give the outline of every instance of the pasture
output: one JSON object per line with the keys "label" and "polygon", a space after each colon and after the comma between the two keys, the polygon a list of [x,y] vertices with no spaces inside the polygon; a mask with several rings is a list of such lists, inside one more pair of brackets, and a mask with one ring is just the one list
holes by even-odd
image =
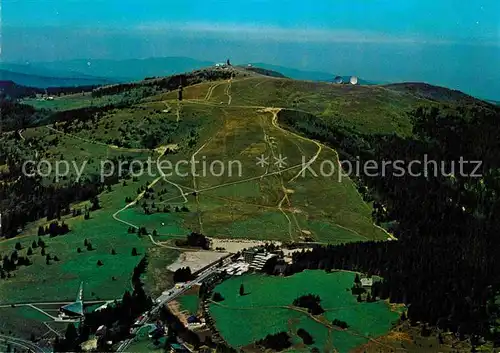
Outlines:
{"label": "pasture", "polygon": [[[359,303],[350,291],[354,280],[354,273],[338,272],[328,273],[316,270],[299,273],[289,277],[277,277],[254,274],[231,278],[218,285],[214,290],[220,293],[225,299],[218,303],[212,302],[209,309],[223,338],[233,347],[245,347],[269,334],[284,331],[289,333],[295,346],[293,351],[307,351],[316,346],[322,352],[347,352],[367,342],[387,333],[400,315],[390,310],[389,306],[383,301],[369,303],[363,302]],[[298,308],[292,307],[293,299],[310,293],[320,296],[324,314],[314,317]],[[307,348],[301,345],[301,341],[295,333],[299,328],[303,328],[313,336],[315,343]],[[335,318],[349,323],[349,328],[345,330],[330,325]],[[239,296],[239,286],[244,284],[245,296]]]}
{"label": "pasture", "polygon": [[199,308],[200,303],[199,302],[199,297],[197,293],[192,293],[194,294],[187,294],[183,295],[176,300],[179,302],[181,311],[186,311],[188,314],[188,316],[193,315],[197,315]]}
{"label": "pasture", "polygon": [[[206,100],[212,104],[227,104],[229,97],[233,106],[253,106],[280,107],[306,111],[329,120],[333,124],[340,126],[353,128],[360,132],[367,133],[397,133],[403,135],[411,134],[411,123],[405,112],[422,102],[428,101],[406,92],[389,89],[383,86],[366,86],[334,85],[327,83],[304,81],[299,81],[283,78],[253,76],[235,80],[231,82],[221,81],[213,83],[209,82],[184,88],[184,99],[201,100]],[[171,92],[160,95],[161,99],[176,99],[176,92]],[[206,94],[210,88],[211,94]]]}
{"label": "pasture", "polygon": [[[125,206],[125,194],[135,195],[138,187],[144,184],[147,177],[136,182],[130,181],[126,186],[120,185],[115,187],[110,191],[106,191],[99,196],[101,209],[91,212],[90,220],[85,220],[83,215],[75,217],[67,216],[62,218],[71,230],[68,234],[55,237],[41,236],[47,246],[46,253],[58,257],[59,261],[52,261],[47,265],[39,247],[33,250],[33,255],[29,257],[33,264],[27,267],[22,266],[12,274],[12,278],[0,281],[0,303],[11,303],[29,301],[34,302],[52,300],[62,300],[73,299],[80,282],[84,281],[86,299],[111,299],[120,298],[125,290],[130,289],[130,277],[135,266],[152,245],[148,238],[141,238],[136,234],[127,233],[129,226],[113,218],[113,214]],[[33,242],[38,240],[37,231],[39,225],[47,225],[46,220],[42,219],[29,225],[19,237],[0,241],[0,254],[7,255],[13,251],[15,243],[20,242],[23,249],[17,252],[23,257]],[[165,250],[164,259],[173,262],[179,254],[175,252]],[[82,209],[91,205],[87,201],[72,207]],[[91,243],[93,250],[88,251],[84,244],[86,238]],[[132,248],[137,248],[139,256],[132,256]],[[104,266],[96,266],[100,259]],[[113,249],[117,255],[111,254]],[[81,253],[76,251],[81,248]]]}
{"label": "pasture", "polygon": [[[168,194],[158,203],[156,198],[155,205],[185,205],[190,211],[177,214],[184,219],[184,227],[212,237],[292,241],[304,240],[305,236],[316,242],[335,243],[372,239],[379,240],[387,239],[387,234],[372,224],[370,206],[364,203],[351,180],[347,177],[340,175],[336,152],[315,142],[286,131],[277,125],[274,111],[239,107],[210,108],[211,114],[218,117],[217,130],[213,135],[206,136],[192,154],[179,153],[173,157],[165,157],[172,162],[179,161],[183,155],[185,161],[193,161],[197,163],[191,171],[182,175],[172,175],[156,184],[155,191],[168,190]],[[257,163],[262,156],[266,162],[261,165]],[[280,166],[279,157],[285,161]],[[307,164],[313,172],[305,169]]]}

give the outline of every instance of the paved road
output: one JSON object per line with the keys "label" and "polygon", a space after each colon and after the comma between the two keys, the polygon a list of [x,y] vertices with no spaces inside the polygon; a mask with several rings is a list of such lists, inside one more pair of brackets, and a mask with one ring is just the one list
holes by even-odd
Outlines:
{"label": "paved road", "polygon": [[[136,327],[131,332],[132,335],[135,335],[141,327],[149,321],[151,317],[158,313],[162,306],[172,300],[179,296],[188,290],[195,285],[200,284],[208,277],[215,272],[218,267],[220,259],[219,259],[201,272],[197,276],[194,280],[188,283],[182,288],[174,288],[165,291],[157,298],[155,302],[155,306],[148,312],[142,316],[142,318],[135,323]],[[118,348],[116,352],[124,352],[132,342],[134,338],[132,338],[122,342]],[[188,350],[190,349],[186,347]]]}

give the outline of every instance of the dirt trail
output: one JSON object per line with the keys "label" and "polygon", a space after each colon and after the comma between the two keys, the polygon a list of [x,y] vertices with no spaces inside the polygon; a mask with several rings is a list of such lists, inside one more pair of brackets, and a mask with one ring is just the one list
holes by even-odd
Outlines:
{"label": "dirt trail", "polygon": [[[287,190],[285,187],[281,170],[279,172],[278,170],[278,175],[282,190],[284,194],[283,198],[280,201],[277,206],[277,208],[283,215],[286,219],[288,223],[288,230],[289,236],[292,242],[294,241],[293,233],[292,228],[292,221],[288,215],[283,209],[282,205],[286,201],[289,207],[291,206],[290,199],[289,201]],[[279,159],[276,155],[275,150],[277,146],[274,138],[270,136],[264,130],[264,138],[265,142],[268,146],[274,160],[278,160],[282,158],[281,153]],[[265,108],[259,112],[268,112],[271,108]],[[277,167],[281,169],[280,166]],[[268,171],[265,172],[268,173]]]}
{"label": "dirt trail", "polygon": [[[207,140],[196,152],[194,152],[191,158],[191,162],[193,185],[194,190],[197,190],[196,175],[196,171],[194,166],[196,165],[195,160],[195,156],[208,144],[212,141],[215,136],[216,135],[214,135]],[[198,192],[195,191],[195,197],[197,205],[198,220],[200,228],[200,231],[203,235],[203,223],[201,215],[202,214],[199,200],[199,196]]]}
{"label": "dirt trail", "polygon": [[[118,217],[120,213],[137,204],[145,195],[145,191],[143,191],[131,202],[126,205],[121,209],[115,212],[112,216],[115,220],[122,223],[132,227],[136,229],[140,228],[136,225],[131,223],[123,220]],[[148,185],[148,189],[152,188],[162,179],[168,183],[176,187],[180,192],[180,197],[184,197],[184,203],[187,203],[188,201],[186,197],[187,193],[185,193],[181,186],[167,179],[163,171],[159,167],[158,169],[161,175],[155,179]],[[160,246],[166,248],[180,250],[186,250],[179,247],[167,245],[157,241],[153,238],[151,234],[147,234],[150,240],[154,245]],[[164,154],[168,147],[169,146],[160,146],[154,150],[158,153],[158,157],[156,161],[158,167],[161,158]]]}
{"label": "dirt trail", "polygon": [[228,81],[229,83],[226,88],[224,93],[225,93],[226,96],[228,96],[228,103],[226,104],[230,105],[232,101],[232,97],[230,91],[231,93],[232,82],[232,78],[229,80]]}
{"label": "dirt trail", "polygon": [[[283,132],[294,136],[304,141],[312,142],[318,146],[318,151],[299,172],[298,174],[288,181],[290,182],[294,181],[297,177],[301,175],[306,168],[316,161],[316,160],[323,149],[327,149],[331,151],[336,155],[341,172],[342,168],[339,156],[336,150],[317,141],[299,135],[291,131],[286,130],[279,126],[278,121],[278,114],[283,108],[265,108],[261,110],[264,112],[269,112],[273,114],[272,122],[273,126]],[[375,224],[372,224],[377,228],[381,230],[388,236],[388,240],[398,240],[398,239],[381,227]],[[359,233],[350,229],[341,226],[337,224],[336,225],[359,235]],[[363,204],[364,204],[368,207],[364,200],[362,200]],[[366,237],[361,235],[363,237],[367,239]]]}
{"label": "dirt trail", "polygon": [[204,99],[204,101],[209,101],[211,99],[213,92],[215,89],[216,88],[222,84],[224,83],[222,82],[220,82],[215,84],[211,86],[210,86]]}
{"label": "dirt trail", "polygon": [[297,138],[303,141],[310,142],[314,143],[318,148],[316,153],[297,174],[297,175],[288,181],[289,183],[292,182],[303,173],[303,171],[313,163],[314,163],[319,156],[323,148],[322,144],[314,140],[309,139],[282,128],[278,123],[278,114],[283,108],[266,108],[261,111],[265,112],[269,112],[273,114],[272,121],[272,125],[277,129],[288,135],[292,135]]}

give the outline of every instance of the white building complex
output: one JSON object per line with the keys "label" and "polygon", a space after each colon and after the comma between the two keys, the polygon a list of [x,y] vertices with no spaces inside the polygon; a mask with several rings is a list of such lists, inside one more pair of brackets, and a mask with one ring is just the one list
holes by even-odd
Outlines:
{"label": "white building complex", "polygon": [[272,258],[277,256],[276,254],[266,253],[258,253],[250,264],[249,267],[254,269],[257,270],[262,270],[267,261]]}
{"label": "white building complex", "polygon": [[230,275],[234,275],[238,276],[243,274],[244,273],[248,272],[249,268],[249,264],[248,263],[240,262],[236,262],[229,265],[225,268],[225,271]]}

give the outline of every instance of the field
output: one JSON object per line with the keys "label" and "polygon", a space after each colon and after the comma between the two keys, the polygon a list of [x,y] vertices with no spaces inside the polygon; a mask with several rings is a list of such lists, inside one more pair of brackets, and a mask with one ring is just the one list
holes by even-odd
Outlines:
{"label": "field", "polygon": [[186,294],[180,297],[177,301],[179,302],[181,310],[185,311],[190,315],[197,315],[199,308],[199,297],[197,293],[193,293],[195,294]]}
{"label": "field", "polygon": [[34,98],[23,99],[22,103],[26,104],[31,105],[37,109],[48,109],[56,111],[61,111],[65,110],[76,109],[84,107],[91,105],[102,105],[112,103],[113,99],[107,97],[101,98],[92,98],[90,93],[83,93],[81,94],[74,94],[58,97],[53,100],[45,100]]}
{"label": "field", "polygon": [[[371,239],[387,239],[387,234],[372,225],[370,207],[363,203],[352,181],[339,175],[337,154],[331,149],[282,130],[275,122],[275,111],[249,108],[212,108],[211,114],[218,117],[216,134],[206,138],[205,143],[191,155],[184,155],[185,160],[197,162],[195,175],[174,175],[156,184],[155,190],[161,190],[173,183],[183,191],[184,196],[172,196],[160,203],[186,205],[191,212],[181,215],[184,219],[184,227],[213,237],[291,241],[302,240],[307,234],[316,242],[333,243]],[[318,174],[323,168],[328,174],[317,177],[304,170],[307,164]],[[255,164],[262,155],[270,165],[260,166]],[[184,103],[183,111],[200,104]],[[179,154],[168,160],[175,164],[180,158]],[[281,166],[277,164],[281,155],[285,162]],[[195,197],[190,193],[197,191]]]}
{"label": "field", "polygon": [[[81,281],[85,282],[85,291],[87,299],[113,299],[121,296],[124,290],[129,288],[129,280],[133,267],[140,261],[140,256],[132,257],[131,252],[135,246],[140,254],[144,254],[149,245],[147,241],[138,238],[137,235],[127,234],[127,226],[117,221],[112,218],[113,211],[123,205],[122,195],[116,191],[103,193],[100,198],[102,209],[92,212],[91,219],[85,221],[82,216],[64,219],[71,230],[68,234],[52,238],[47,236],[43,238],[47,246],[46,252],[52,256],[57,256],[61,261],[52,261],[50,265],[46,265],[44,256],[40,256],[40,248],[33,249],[32,265],[28,267],[22,267],[13,274],[14,278],[2,282],[0,286],[0,302],[8,303],[73,299]],[[14,244],[19,241],[23,248],[18,255],[24,255],[34,240],[38,239],[36,233],[38,224],[45,224],[42,220],[27,228],[21,236],[0,242],[0,253],[5,254],[14,250]],[[84,245],[85,238],[92,243],[94,250],[88,251]],[[100,259],[105,265],[99,268],[96,264]],[[132,183],[124,190],[137,187]],[[112,249],[116,251],[117,255],[110,254]],[[76,248],[81,248],[82,252],[78,253]],[[111,277],[115,277],[116,281],[112,281]]]}
{"label": "field", "polygon": [[[352,349],[387,333],[399,316],[398,312],[391,311],[386,302],[358,303],[350,291],[354,280],[354,274],[346,272],[327,273],[320,271],[306,271],[289,277],[272,277],[260,275],[247,275],[232,278],[218,285],[214,290],[221,293],[224,298],[223,302],[210,304],[210,312],[222,337],[231,345],[237,347],[244,347],[259,339],[263,338],[268,334],[287,330],[295,343],[294,351],[308,351],[311,347],[304,350],[295,332],[301,327],[313,336],[315,342],[312,346],[319,348],[321,352],[348,352]],[[321,305],[326,311],[322,316],[314,318],[308,314],[291,306],[294,298],[310,293],[319,295],[322,300]],[[350,326],[346,331],[332,327],[331,322],[335,319],[346,321]],[[239,288],[242,283],[247,294],[239,297]]]}
{"label": "field", "polygon": [[[370,206],[363,202],[351,180],[339,173],[337,152],[317,143],[282,129],[277,122],[278,110],[254,105],[259,104],[274,105],[275,101],[261,101],[260,89],[268,90],[271,98],[277,89],[266,85],[276,84],[276,79],[245,78],[229,82],[223,81],[210,84],[201,84],[186,88],[186,99],[182,104],[169,99],[171,94],[149,97],[144,102],[125,109],[112,111],[99,120],[98,124],[85,124],[75,121],[64,127],[56,125],[50,132],[61,135],[56,151],[67,147],[66,139],[83,141],[79,156],[66,151],[64,155],[74,159],[89,157],[84,152],[93,148],[96,157],[88,168],[94,168],[97,158],[111,155],[130,156],[144,160],[151,157],[154,173],[160,165],[167,166],[167,177],[158,179],[154,189],[156,196],[154,202],[143,200],[141,206],[156,207],[187,207],[188,211],[172,215],[155,213],[145,216],[140,208],[130,208],[120,213],[119,218],[125,222],[157,230],[160,234],[158,241],[184,236],[188,231],[196,231],[212,237],[266,240],[299,241],[307,239],[322,243],[340,243],[349,241],[382,240],[390,237],[381,229],[372,225]],[[148,141],[156,138],[156,150],[173,147],[177,153],[170,153],[157,160]],[[279,92],[282,104],[291,104],[286,96],[292,89],[286,79]],[[325,91],[332,86],[317,85],[317,100],[326,101]],[[295,91],[311,89],[301,83],[296,83]],[[47,151],[48,157],[59,158],[54,152]],[[256,165],[260,157],[266,158],[263,165]],[[224,98],[229,105],[214,104]],[[33,131],[26,131],[27,136],[34,135]],[[159,132],[167,130],[166,135]]]}
{"label": "field", "polygon": [[[277,107],[306,111],[331,120],[334,125],[350,127],[365,133],[397,133],[403,135],[411,134],[411,123],[405,113],[420,102],[429,101],[402,90],[394,90],[381,86],[361,86],[341,85],[276,78],[251,77],[233,81],[229,83],[223,82],[213,85],[214,89],[208,100],[213,104],[227,103],[230,95],[232,106],[254,106]],[[203,84],[185,88],[184,96],[189,99],[204,99]],[[176,99],[175,92],[161,95],[161,99]]]}
{"label": "field", "polygon": [[86,92],[64,95],[57,97],[56,95],[53,100],[49,100],[38,98],[26,98],[21,101],[24,104],[30,105],[37,109],[48,109],[54,111],[60,111],[76,109],[91,106],[102,106],[120,102],[126,99],[135,101],[141,99],[146,94],[151,91],[151,89],[140,87],[129,90],[129,91],[124,94],[105,95],[100,97],[92,97],[91,92]]}

